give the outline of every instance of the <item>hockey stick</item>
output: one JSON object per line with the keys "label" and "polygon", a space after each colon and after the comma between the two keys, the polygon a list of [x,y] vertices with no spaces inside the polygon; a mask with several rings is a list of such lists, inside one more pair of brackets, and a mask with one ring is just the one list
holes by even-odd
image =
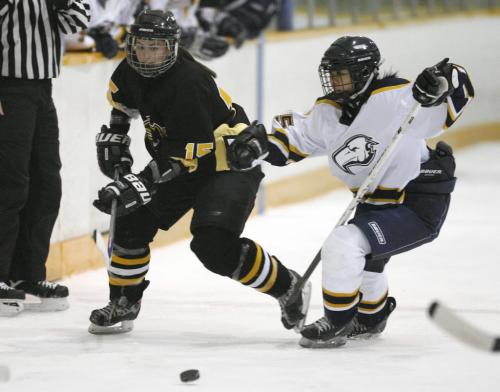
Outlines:
{"label": "hockey stick", "polygon": [[[371,171],[359,188],[356,194],[351,201],[340,218],[335,227],[341,226],[345,224],[359,203],[362,202],[368,190],[384,165],[392,154],[407,129],[411,124],[418,113],[421,107],[420,103],[415,103],[410,112],[400,127],[393,136],[392,140],[373,167]],[[305,272],[299,280],[296,286],[295,291],[290,297],[287,303],[287,306],[295,302],[305,284],[321,260],[321,247]]]}
{"label": "hockey stick", "polygon": [[[105,260],[107,266],[109,266],[111,262],[112,251],[114,242],[114,237],[116,222],[117,203],[118,203],[116,198],[112,200],[110,215],[110,222],[108,234],[108,242],[106,247],[104,244],[104,239],[102,235],[99,230],[95,229],[92,236],[95,243],[98,249],[102,255]],[[114,170],[114,181],[119,180],[119,166],[116,166]]]}
{"label": "hockey stick", "polygon": [[454,337],[471,346],[484,351],[496,352],[500,351],[500,336],[495,336],[476,327],[456,315],[454,311],[435,300],[429,307],[428,310],[429,316],[432,321]]}
{"label": "hockey stick", "polygon": [[[110,224],[108,238],[107,253],[108,257],[108,261],[110,262],[114,243],[114,238],[116,222],[117,206],[118,201],[115,197],[112,201],[110,215]],[[118,181],[120,176],[120,171],[118,166],[115,166],[114,175],[114,181]]]}

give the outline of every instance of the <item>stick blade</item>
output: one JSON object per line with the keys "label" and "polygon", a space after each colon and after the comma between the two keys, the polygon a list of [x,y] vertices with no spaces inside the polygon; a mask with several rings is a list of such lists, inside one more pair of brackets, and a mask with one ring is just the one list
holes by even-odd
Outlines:
{"label": "stick blade", "polygon": [[101,232],[97,229],[93,231],[92,236],[93,239],[98,249],[107,265],[109,265],[109,258],[107,246],[105,242]]}
{"label": "stick blade", "polygon": [[428,313],[431,320],[448,333],[463,342],[477,349],[485,351],[500,351],[500,346],[499,339],[485,331],[479,329],[455,314],[451,309],[437,301],[433,301],[428,308]]}

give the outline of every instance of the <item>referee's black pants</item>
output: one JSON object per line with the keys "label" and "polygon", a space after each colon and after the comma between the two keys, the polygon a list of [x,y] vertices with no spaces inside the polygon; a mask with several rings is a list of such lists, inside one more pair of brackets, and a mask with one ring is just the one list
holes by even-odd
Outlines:
{"label": "referee's black pants", "polygon": [[48,255],[50,238],[60,205],[61,189],[59,146],[59,134],[56,110],[51,96],[52,92],[51,80],[30,80],[0,78],[0,101],[4,114],[0,116],[0,281],[15,280],[44,280],[46,276],[45,263]]}

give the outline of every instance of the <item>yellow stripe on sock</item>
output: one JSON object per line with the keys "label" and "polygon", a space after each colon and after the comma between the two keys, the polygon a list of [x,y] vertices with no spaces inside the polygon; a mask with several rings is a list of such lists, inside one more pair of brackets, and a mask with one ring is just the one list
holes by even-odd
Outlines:
{"label": "yellow stripe on sock", "polygon": [[145,256],[140,258],[130,259],[125,258],[118,256],[114,254],[112,256],[112,262],[114,262],[118,264],[126,265],[130,266],[143,264],[150,261],[150,255],[149,253]]}
{"label": "yellow stripe on sock", "polygon": [[109,277],[109,282],[111,285],[120,286],[128,286],[140,284],[144,279],[144,277],[137,278],[131,279],[125,279]]}
{"label": "yellow stripe on sock", "polygon": [[257,244],[255,244],[257,249],[256,255],[253,266],[249,272],[246,276],[239,280],[240,283],[245,284],[255,277],[255,276],[258,272],[262,263],[262,248]]}
{"label": "yellow stripe on sock", "polygon": [[271,275],[267,283],[262,287],[258,289],[257,290],[264,293],[270,290],[274,285],[276,281],[278,270],[278,266],[276,261],[272,256],[271,259],[272,264],[271,266],[272,270]]}

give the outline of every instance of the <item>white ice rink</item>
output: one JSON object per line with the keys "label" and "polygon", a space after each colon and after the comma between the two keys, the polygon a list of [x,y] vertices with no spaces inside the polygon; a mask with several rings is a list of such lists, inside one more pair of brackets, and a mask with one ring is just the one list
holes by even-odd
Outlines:
{"label": "white ice rink", "polygon": [[[131,334],[98,337],[87,334],[88,316],[91,310],[107,303],[107,278],[104,270],[93,271],[65,280],[71,291],[71,309],[65,312],[49,314],[24,313],[14,318],[0,318],[0,391],[25,392],[67,391],[71,392],[118,391],[204,391],[325,392],[394,391],[417,392],[437,391],[492,392],[500,390],[500,356],[474,350],[449,337],[428,320],[425,309],[432,300],[438,298],[478,326],[500,335],[500,207],[500,143],[479,145],[457,153],[459,183],[453,195],[451,210],[440,237],[435,242],[392,259],[388,266],[390,293],[397,298],[398,306],[389,321],[386,331],[378,340],[350,343],[342,348],[329,350],[309,350],[298,347],[298,335],[281,327],[278,303],[273,299],[206,271],[191,252],[187,240],[153,252],[150,274],[151,286],[146,292],[141,313]],[[256,240],[290,267],[303,272],[349,201],[348,192],[335,192],[303,204],[268,211],[265,216],[254,218],[248,222],[244,235]],[[313,276],[313,299],[308,321],[313,321],[321,315],[320,266]],[[181,384],[178,373],[189,368],[199,368],[202,377],[193,384]]]}

